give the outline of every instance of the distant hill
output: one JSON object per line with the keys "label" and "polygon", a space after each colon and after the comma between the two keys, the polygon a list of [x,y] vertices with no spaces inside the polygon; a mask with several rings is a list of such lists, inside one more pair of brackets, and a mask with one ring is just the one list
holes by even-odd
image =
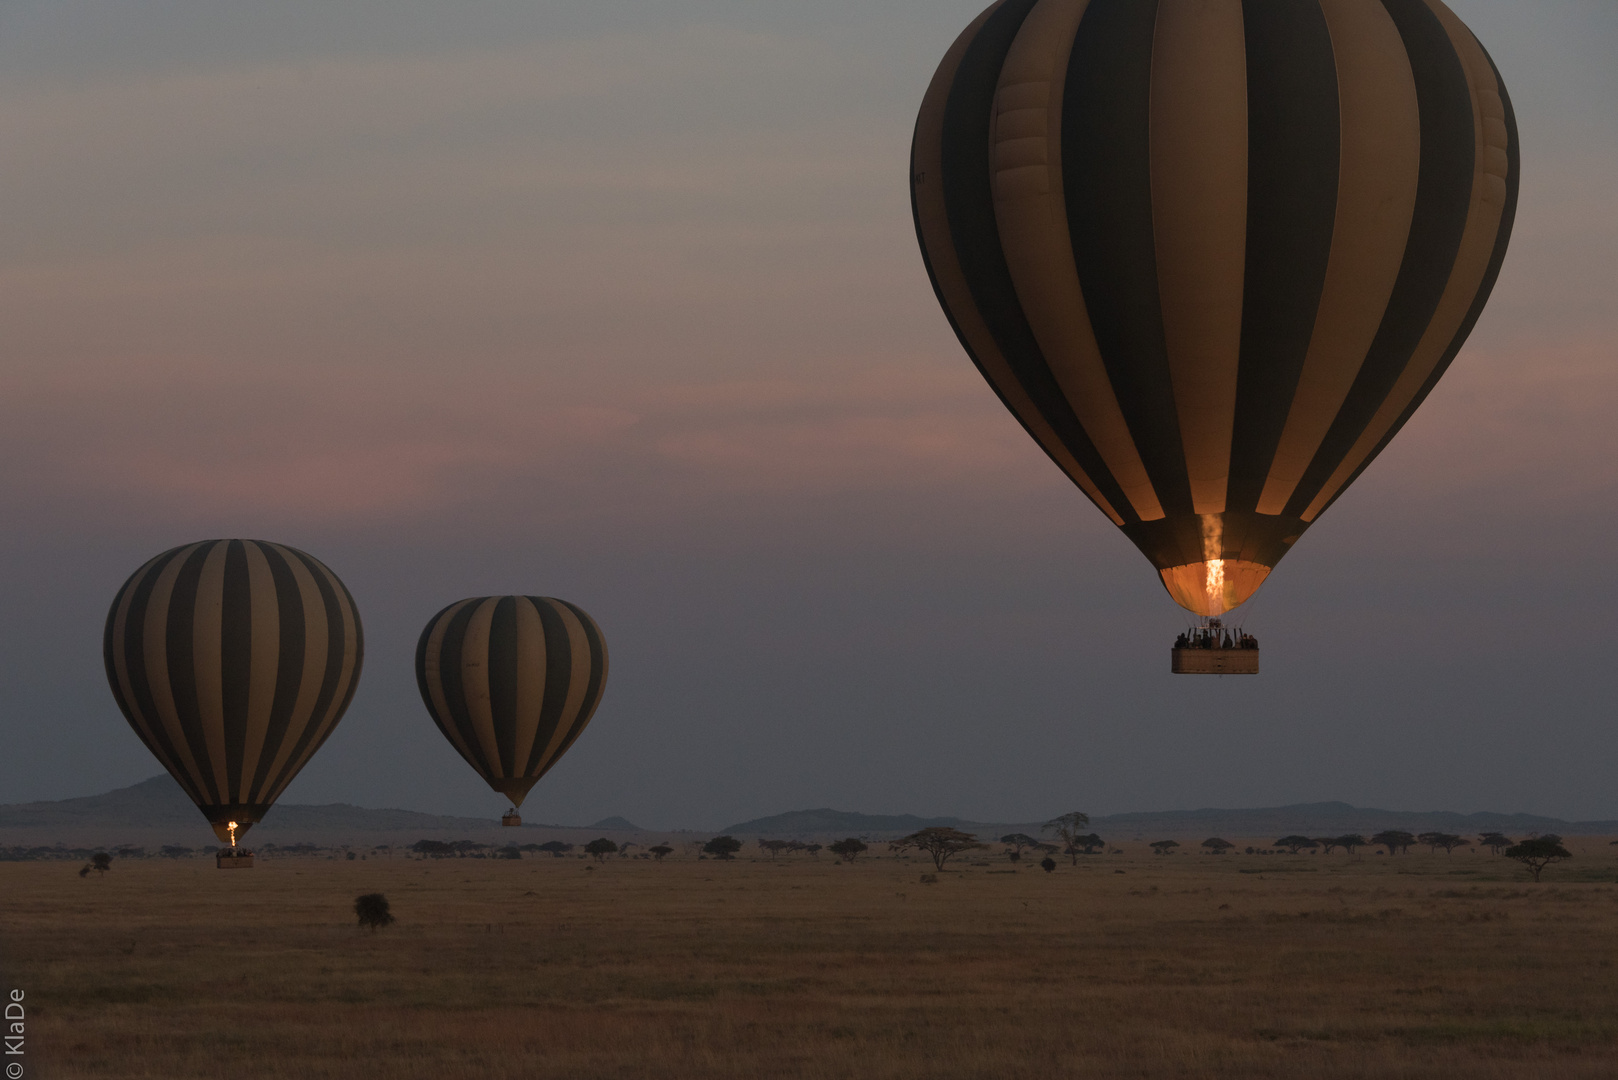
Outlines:
{"label": "distant hill", "polygon": [[1618,820],[1574,822],[1536,815],[1483,812],[1464,814],[1447,811],[1394,811],[1358,807],[1342,802],[1320,802],[1269,808],[1240,810],[1211,808],[1187,811],[1126,813],[1094,819],[1091,827],[1116,842],[1132,838],[1154,839],[1153,833],[1171,834],[1204,832],[1213,835],[1227,832],[1245,836],[1281,835],[1294,832],[1315,836],[1357,832],[1369,834],[1387,829],[1415,831],[1443,831],[1465,836],[1486,831],[1498,831],[1513,835],[1552,832],[1565,835],[1596,835],[1618,833]]}
{"label": "distant hill", "polygon": [[611,816],[593,823],[589,828],[615,831],[639,832],[646,831],[621,816]]}
{"label": "distant hill", "polygon": [[[1148,842],[1159,839],[1198,840],[1214,835],[1252,839],[1296,833],[1319,836],[1358,832],[1368,835],[1386,829],[1449,832],[1466,836],[1497,830],[1513,836],[1552,832],[1564,835],[1618,835],[1618,821],[1571,821],[1526,814],[1387,811],[1333,801],[1266,808],[1141,812],[1095,817],[1089,827],[1112,843]],[[97,796],[0,806],[0,845],[64,844],[206,844],[213,838],[197,810],[170,777],[163,775]],[[251,832],[250,843],[409,843],[422,838],[465,839],[502,843],[561,838],[573,843],[599,831],[667,835],[672,832],[643,830],[618,815],[584,828],[532,823],[504,830],[496,819],[435,815],[399,809],[374,809],[339,803],[326,805],[280,804]],[[986,823],[945,816],[876,815],[824,808],[789,812],[736,823],[720,831],[730,834],[798,839],[856,836],[891,839],[930,826],[954,827],[991,839],[1012,832],[1039,833],[1039,823]]]}
{"label": "distant hill", "polygon": [[[1618,820],[1572,822],[1537,815],[1482,812],[1467,814],[1445,811],[1393,811],[1357,807],[1341,802],[1324,802],[1255,809],[1210,809],[1126,813],[1092,818],[1090,828],[1113,843],[1227,834],[1249,838],[1300,832],[1314,836],[1359,832],[1369,834],[1387,829],[1451,832],[1462,836],[1498,830],[1511,835],[1552,832],[1564,835],[1618,835]],[[984,823],[952,817],[925,818],[912,815],[873,815],[827,809],[788,812],[738,823],[725,828],[726,833],[801,838],[833,835],[896,836],[933,826],[953,827],[989,837],[1017,831],[1038,835],[1039,823]]]}
{"label": "distant hill", "polygon": [[[171,777],[162,774],[134,785],[98,795],[62,800],[0,805],[0,844],[103,843],[213,843],[213,837],[200,813]],[[579,831],[569,826],[529,823],[518,830],[502,828],[497,817],[481,818],[438,815],[398,809],[374,809],[341,803],[321,805],[278,803],[250,833],[249,843],[344,842],[384,843],[425,838],[475,838],[487,842],[536,841],[548,833],[570,836]],[[592,829],[633,832],[643,831],[619,817],[595,824]]]}
{"label": "distant hill", "polygon": [[873,815],[823,808],[790,812],[750,820],[726,827],[722,832],[732,834],[774,834],[786,836],[829,835],[907,834],[928,827],[948,827],[966,830],[999,827],[952,817],[925,818],[913,815]]}

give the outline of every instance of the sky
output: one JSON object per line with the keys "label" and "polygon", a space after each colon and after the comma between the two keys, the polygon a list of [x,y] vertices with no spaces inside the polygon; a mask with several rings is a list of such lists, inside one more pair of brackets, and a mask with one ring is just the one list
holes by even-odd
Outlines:
{"label": "sky", "polygon": [[239,535],[293,544],[323,559],[352,590],[368,632],[364,676],[347,718],[282,798],[492,816],[506,806],[449,747],[423,710],[412,676],[413,643],[429,616],[461,596],[524,592],[568,598],[594,615],[611,647],[612,677],[591,727],[525,802],[527,820],[584,824],[615,813],[647,827],[710,829],[807,806],[1022,822],[1056,815],[1343,800],[1361,805],[1618,819],[1618,714],[1611,691],[1618,591],[1618,303],[1618,9],[1608,0],[1451,0],[1493,55],[1515,100],[1522,140],[1521,204],[1512,246],[1490,305],[1451,371],[1388,450],[1318,522],[1244,611],[1265,649],[1259,678],[1171,677],[1167,647],[1186,621],[1143,558],[1033,445],[969,364],[938,308],[916,249],[906,183],[910,128],[934,65],[980,5],[953,1],[281,0],[4,0],[0,24],[0,803],[90,795],[161,771],[119,714],[101,672],[100,631],[114,591],[150,555],[193,539]]}

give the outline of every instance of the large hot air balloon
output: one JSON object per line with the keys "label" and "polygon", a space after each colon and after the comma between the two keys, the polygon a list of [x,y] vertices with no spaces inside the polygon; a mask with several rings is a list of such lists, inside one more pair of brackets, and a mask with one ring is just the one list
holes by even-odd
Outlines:
{"label": "large hot air balloon", "polygon": [[557,762],[584,730],[603,695],[608,667],[606,644],[593,619],[575,604],[547,597],[501,596],[464,599],[448,606],[431,619],[419,638],[415,664],[418,686],[429,714],[452,745],[494,790],[508,797],[514,806],[502,819],[506,825],[521,824],[516,811],[533,785]]}
{"label": "large hot air balloon", "polygon": [[1173,599],[1199,616],[1217,616],[1247,600],[1301,535],[1386,446],[1444,373],[1475,323],[1500,270],[1515,212],[1519,173],[1516,125],[1503,82],[1484,48],[1440,0],[1000,0],[982,13],[949,49],[923,100],[913,142],[911,180],[916,230],[936,293],[965,349],[1002,400],[1056,464],[1147,555]]}
{"label": "large hot air balloon", "polygon": [[112,692],[133,730],[203,812],[221,841],[233,842],[260,819],[335,728],[353,696],[363,660],[363,630],[352,598],[337,576],[310,555],[288,546],[254,540],[222,539],[184,545],[158,555],[129,577],[112,602],[104,633],[104,661]]}

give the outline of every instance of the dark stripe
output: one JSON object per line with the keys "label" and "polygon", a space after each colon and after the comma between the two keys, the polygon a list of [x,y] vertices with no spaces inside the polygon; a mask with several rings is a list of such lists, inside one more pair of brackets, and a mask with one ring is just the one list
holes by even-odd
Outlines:
{"label": "dark stripe", "polygon": [[1476,296],[1457,334],[1440,362],[1390,430],[1320,511],[1322,515],[1378,456],[1423,402],[1446,371],[1475,326],[1491,294],[1502,266],[1514,226],[1519,194],[1520,162],[1519,137],[1513,105],[1496,65],[1484,50],[1494,71],[1505,114],[1508,162],[1507,193],[1499,230],[1489,263]]}
{"label": "dark stripe", "polygon": [[[154,559],[143,572],[139,571],[128,580],[115,598],[109,614],[104,648],[109,680],[117,703],[137,735],[159,759],[189,797],[200,806],[203,798],[180,764],[181,759],[164,726],[159,719],[146,670],[144,624],[151,594],[163,570],[182,548],[175,548]],[[125,593],[133,591],[122,640],[114,640],[112,636],[118,608]],[[133,700],[126,700],[123,695],[114,664],[121,649]],[[143,731],[143,727],[150,729],[150,735]]]}
{"label": "dark stripe", "polygon": [[516,733],[518,670],[521,659],[518,652],[516,597],[504,596],[497,601],[492,615],[486,668],[489,682],[490,706],[501,771],[507,778],[519,775],[516,759]]}
{"label": "dark stripe", "polygon": [[273,597],[252,597],[245,547],[241,540],[230,540],[227,545],[224,569],[221,621],[222,715],[227,777],[231,790],[225,793],[227,798],[236,796],[242,776],[252,673],[252,620],[254,603],[272,603]]}
{"label": "dark stripe", "polygon": [[269,564],[278,612],[279,634],[275,692],[265,736],[249,791],[250,800],[261,800],[270,792],[269,771],[286,737],[302,681],[307,637],[302,596],[291,568],[279,551],[267,544],[259,544],[259,548]]}
{"label": "dark stripe", "polygon": [[546,645],[546,672],[540,719],[532,752],[523,772],[524,776],[540,775],[560,753],[545,756],[545,750],[560,724],[566,719],[563,714],[572,678],[572,649],[565,625],[549,599],[542,597],[528,597],[533,603],[543,626]]}
{"label": "dark stripe", "polygon": [[1155,253],[1150,165],[1150,88],[1157,0],[1092,0],[1080,23],[1070,57],[1063,99],[1062,161],[1069,228],[1077,272],[1099,349],[1121,408],[1164,512],[1171,516],[1194,512],[1175,403],[1162,319]]}
{"label": "dark stripe", "polygon": [[1231,510],[1255,510],[1279,443],[1305,361],[1324,287],[1335,224],[1340,162],[1340,112],[1332,40],[1318,0],[1243,0],[1248,90],[1248,200],[1242,336],[1228,502]]}
{"label": "dark stripe", "polygon": [[165,616],[165,643],[169,689],[181,729],[199,774],[200,789],[207,804],[219,804],[225,801],[215,782],[197,697],[194,646],[196,596],[203,564],[219,540],[199,545],[185,561],[177,576]]}
{"label": "dark stripe", "polygon": [[324,617],[327,625],[327,650],[320,689],[308,719],[282,769],[271,778],[266,794],[278,793],[301,768],[305,758],[319,744],[315,740],[324,721],[329,718],[343,670],[343,657],[345,649],[345,634],[337,598],[319,564],[308,555],[296,549],[289,549],[303,564],[315,583],[321,597],[322,610],[310,614],[317,618]]}
{"label": "dark stripe", "polygon": [[578,711],[572,720],[570,730],[545,766],[546,771],[563,756],[582,733],[596,709],[604,692],[606,665],[605,645],[598,628],[590,617],[576,605],[563,600],[552,601],[565,606],[578,617],[584,629],[589,651],[590,667],[589,680]]}
{"label": "dark stripe", "polygon": [[[1035,0],[1009,0],[986,20],[966,50],[950,88],[943,115],[941,137],[941,180],[950,236],[972,298],[1019,385],[1106,500],[1127,520],[1136,520],[1131,504],[1096,450],[1047,365],[1023,311],[1002,250],[994,211],[989,135],[996,88],[1005,57]],[[993,382],[963,337],[962,343],[988,381]]]}
{"label": "dark stripe", "polygon": [[1347,398],[1286,507],[1287,515],[1301,515],[1363,432],[1405,368],[1429,324],[1451,274],[1464,231],[1470,203],[1476,143],[1473,108],[1464,68],[1440,20],[1422,0],[1381,0],[1401,35],[1412,67],[1417,94],[1421,136],[1419,179],[1409,239],[1384,319]]}
{"label": "dark stripe", "polygon": [[442,695],[449,715],[439,719],[448,736],[451,727],[466,747],[469,762],[487,780],[493,774],[485,758],[467,709],[462,667],[466,629],[480,600],[472,600],[452,616],[441,639],[439,659],[439,678]]}

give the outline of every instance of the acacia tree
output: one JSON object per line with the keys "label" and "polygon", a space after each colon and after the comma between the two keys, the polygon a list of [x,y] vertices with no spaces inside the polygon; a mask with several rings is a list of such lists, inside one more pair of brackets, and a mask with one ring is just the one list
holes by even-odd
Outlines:
{"label": "acacia tree", "polygon": [[1023,849],[1038,846],[1039,841],[1035,838],[1019,833],[1012,833],[1001,837],[1000,842],[1012,846],[1012,850],[1008,854],[1011,861],[1015,862],[1020,860]]}
{"label": "acacia tree", "polygon": [[1317,841],[1305,836],[1294,834],[1282,837],[1275,841],[1275,846],[1279,848],[1285,848],[1295,855],[1305,848],[1315,848],[1320,845]]}
{"label": "acacia tree", "polygon": [[617,852],[619,848],[616,843],[606,838],[599,838],[590,842],[585,846],[584,851],[595,858],[598,862],[603,861],[606,855]]}
{"label": "acacia tree", "polygon": [[93,854],[91,861],[92,868],[100,874],[104,874],[109,868],[113,857],[105,852]]}
{"label": "acacia tree", "polygon": [[1489,848],[1492,854],[1499,855],[1502,849],[1513,846],[1514,842],[1501,832],[1487,832],[1480,834],[1479,844]]}
{"label": "acacia tree", "polygon": [[892,846],[895,851],[914,847],[931,856],[937,870],[941,871],[948,859],[964,851],[987,847],[976,839],[975,835],[951,828],[934,826],[922,829],[895,842]]}
{"label": "acacia tree", "polygon": [[1551,835],[1527,839],[1505,850],[1505,856],[1517,860],[1527,867],[1535,882],[1539,882],[1541,873],[1546,866],[1573,857],[1562,845],[1559,837]]}
{"label": "acacia tree", "polygon": [[557,840],[553,840],[537,846],[536,850],[549,853],[556,858],[561,858],[564,854],[573,850],[573,845]]}
{"label": "acacia tree", "polygon": [[1180,846],[1177,841],[1171,840],[1160,840],[1162,841],[1152,842],[1149,846],[1155,854],[1162,855],[1167,855],[1172,853],[1172,849],[1176,848]]}
{"label": "acacia tree", "polygon": [[1431,852],[1435,853],[1438,848],[1443,848],[1447,854],[1452,854],[1455,848],[1461,846],[1469,846],[1471,842],[1457,835],[1433,831],[1418,834],[1417,841],[1428,845]]}
{"label": "acacia tree", "polygon": [[1079,851],[1079,842],[1082,837],[1082,832],[1089,824],[1089,817],[1081,812],[1073,811],[1054,818],[1042,825],[1042,832],[1055,832],[1065,844],[1065,853],[1070,855],[1073,864],[1076,865]]}
{"label": "acacia tree", "polygon": [[1345,834],[1336,838],[1336,843],[1344,848],[1346,853],[1352,855],[1357,847],[1366,845],[1370,842],[1361,834]]}
{"label": "acacia tree", "polygon": [[1330,854],[1335,847],[1341,846],[1341,842],[1339,838],[1333,837],[1321,837],[1319,838],[1314,838],[1315,843],[1319,846],[1323,854]]}
{"label": "acacia tree", "polygon": [[1370,840],[1370,844],[1384,846],[1390,855],[1406,852],[1411,845],[1417,842],[1417,838],[1409,832],[1398,830],[1385,830],[1373,836]]}
{"label": "acacia tree", "polygon": [[741,842],[733,837],[724,835],[712,839],[703,846],[702,851],[722,860],[730,860],[742,847]]}
{"label": "acacia tree", "polygon": [[655,861],[661,861],[664,857],[673,852],[674,849],[666,843],[660,843],[649,848],[648,850],[654,857]]}
{"label": "acacia tree", "polygon": [[867,850],[868,846],[862,841],[853,837],[849,837],[829,845],[828,850],[839,857],[844,862],[852,863],[859,854]]}
{"label": "acacia tree", "polygon": [[772,859],[778,857],[781,852],[789,849],[791,842],[782,840],[770,840],[760,839],[758,842],[759,847],[769,854]]}
{"label": "acacia tree", "polygon": [[1200,846],[1209,850],[1210,854],[1221,855],[1236,845],[1219,837],[1213,837],[1205,840]]}

